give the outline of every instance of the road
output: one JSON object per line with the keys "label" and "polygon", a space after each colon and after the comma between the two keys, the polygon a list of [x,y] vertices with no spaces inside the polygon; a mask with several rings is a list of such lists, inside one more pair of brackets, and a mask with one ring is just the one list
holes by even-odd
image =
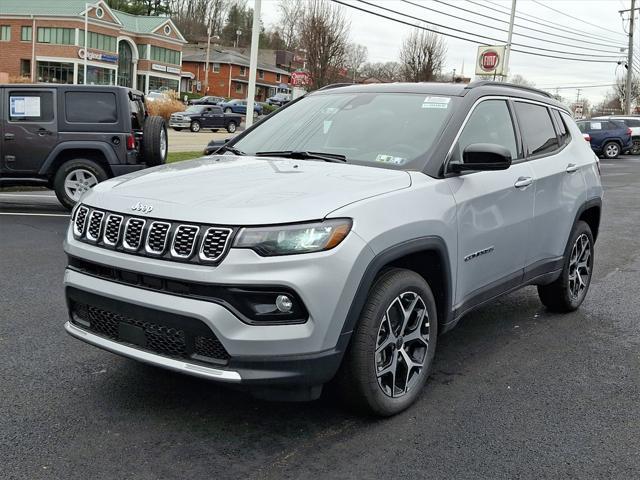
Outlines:
{"label": "road", "polygon": [[222,140],[234,136],[234,134],[230,134],[226,130],[222,129],[215,133],[210,130],[203,130],[197,133],[187,131],[189,130],[177,132],[169,128],[168,133],[169,152],[182,152],[203,151],[206,145],[212,140]]}
{"label": "road", "polygon": [[440,339],[433,376],[416,405],[394,418],[379,420],[355,416],[330,397],[308,404],[268,403],[211,383],[138,364],[78,342],[67,335],[62,328],[66,316],[61,281],[65,264],[61,243],[69,218],[46,194],[0,194],[0,386],[0,454],[3,479],[184,479],[189,478],[242,479],[425,478],[439,479],[638,478],[640,474],[640,326],[638,320],[640,309],[640,157],[625,157],[602,164],[606,194],[601,233],[596,246],[596,268],[589,295],[580,311],[566,315],[549,314],[539,303],[534,287],[526,288],[466,316],[458,327]]}

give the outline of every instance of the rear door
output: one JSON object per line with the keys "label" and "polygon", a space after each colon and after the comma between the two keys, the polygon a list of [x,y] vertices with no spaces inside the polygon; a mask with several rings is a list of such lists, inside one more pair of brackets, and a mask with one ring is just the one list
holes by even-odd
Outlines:
{"label": "rear door", "polygon": [[52,88],[24,89],[18,87],[5,89],[4,106],[5,111],[4,122],[2,161],[3,169],[7,172],[37,173],[47,157],[58,141],[58,136],[56,102],[56,90]]}
{"label": "rear door", "polygon": [[211,126],[214,127],[221,128],[225,126],[225,117],[222,108],[217,106],[211,106]]}
{"label": "rear door", "polygon": [[511,153],[513,163],[507,170],[470,172],[450,177],[444,180],[449,184],[457,205],[458,241],[459,259],[456,292],[456,308],[460,313],[519,284],[522,280],[526,249],[533,211],[533,174],[530,166],[523,158],[509,103],[506,99],[487,99],[477,104],[466,122],[450,156],[452,162],[461,162],[463,149],[470,144],[491,143],[506,147]]}

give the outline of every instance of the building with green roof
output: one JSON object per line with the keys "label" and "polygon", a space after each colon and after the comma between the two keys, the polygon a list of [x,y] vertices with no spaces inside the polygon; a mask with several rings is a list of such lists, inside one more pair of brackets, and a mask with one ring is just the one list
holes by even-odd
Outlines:
{"label": "building with green roof", "polygon": [[[0,0],[0,73],[5,72],[11,80],[27,79],[33,82],[58,83],[116,84],[145,91],[180,90],[182,51],[185,39],[169,17],[133,15],[112,9],[102,0],[89,4],[84,0]],[[85,40],[85,20],[87,33]]]}

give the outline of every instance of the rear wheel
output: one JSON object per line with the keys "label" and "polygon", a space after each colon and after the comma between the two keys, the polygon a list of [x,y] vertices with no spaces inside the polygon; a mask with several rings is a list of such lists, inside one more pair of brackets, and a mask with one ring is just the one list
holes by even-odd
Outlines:
{"label": "rear wheel", "polygon": [[640,138],[635,138],[637,139],[633,139],[633,143],[632,147],[629,152],[629,153],[633,155],[637,155],[640,154]]}
{"label": "rear wheel", "polygon": [[603,147],[603,154],[605,158],[609,159],[613,159],[618,157],[620,153],[620,147],[618,143],[614,142],[607,142]]}
{"label": "rear wheel", "polygon": [[582,303],[588,291],[592,275],[594,258],[594,242],[592,233],[588,224],[580,220],[573,229],[565,255],[562,273],[558,279],[550,285],[538,286],[538,293],[541,301],[549,310],[557,312],[568,312],[576,310]]}
{"label": "rear wheel", "polygon": [[217,128],[215,128],[210,130],[214,133],[218,132],[219,129]]}
{"label": "rear wheel", "polygon": [[437,315],[434,297],[427,282],[415,272],[402,269],[393,269],[381,275],[372,288],[340,371],[338,381],[345,399],[366,412],[382,416],[394,415],[410,406],[418,397],[428,378],[435,352],[437,335]]}
{"label": "rear wheel", "polygon": [[184,129],[181,127],[173,127],[173,130],[176,131],[181,131]]}
{"label": "rear wheel", "polygon": [[190,130],[195,133],[199,132],[201,130],[201,126],[199,122],[194,120],[195,121],[192,121],[190,126]]}
{"label": "rear wheel", "polygon": [[103,168],[94,161],[86,159],[73,159],[62,164],[54,176],[53,185],[55,193],[58,199],[65,208],[70,209],[79,201],[83,194],[98,183],[109,178]]}
{"label": "rear wheel", "polygon": [[226,128],[229,133],[233,133],[236,131],[237,127],[235,122],[231,121],[230,121],[227,126]]}
{"label": "rear wheel", "polygon": [[224,113],[232,113],[232,109],[229,107],[228,107],[224,109]]}
{"label": "rear wheel", "polygon": [[159,116],[150,116],[145,121],[143,133],[143,141],[144,157],[145,163],[149,166],[157,166],[165,163],[167,158],[168,148],[167,128],[164,119]]}

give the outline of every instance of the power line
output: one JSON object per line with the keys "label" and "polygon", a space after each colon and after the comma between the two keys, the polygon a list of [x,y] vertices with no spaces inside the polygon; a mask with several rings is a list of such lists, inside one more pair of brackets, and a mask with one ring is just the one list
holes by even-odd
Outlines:
{"label": "power line", "polygon": [[[620,46],[618,47],[626,48],[625,46],[616,44],[595,42],[585,40],[583,34],[568,32],[574,35],[581,35],[582,38],[574,38],[561,35],[556,32],[549,32],[520,24],[514,23],[516,27],[548,35],[552,35],[558,38],[563,38],[568,40],[577,41],[588,44],[611,47]],[[452,5],[441,0],[431,0],[434,2],[442,4],[446,6],[479,16],[487,19],[505,24],[510,23],[506,20],[501,20],[485,14],[461,7],[457,5]],[[520,33],[514,32],[516,34]]]}
{"label": "power line", "polygon": [[[547,27],[551,25],[555,28],[561,31],[582,35],[585,33],[574,28],[566,27],[565,26],[549,20],[529,14],[525,17],[516,13],[515,17],[525,21]],[[509,15],[510,10],[502,5],[490,0],[484,0],[485,2],[504,10],[498,13]],[[600,34],[595,34],[591,31],[590,38],[596,38],[604,41],[615,42],[621,42],[624,40],[614,40],[605,37]],[[495,8],[483,4],[473,0],[465,0],[468,2],[487,9],[496,12]],[[625,36],[621,32],[616,34],[618,35]],[[540,19],[543,23],[536,21]]]}
{"label": "power line", "polygon": [[[581,50],[603,52],[611,54],[619,55],[619,52],[608,50],[599,49],[591,47],[584,47],[576,45],[570,45],[565,42],[560,42],[541,38],[517,32],[514,32],[515,35],[543,42],[560,45]],[[475,21],[441,11],[419,4],[413,2],[409,0],[400,0],[403,2],[426,10],[431,11],[460,20],[471,23],[476,25],[485,26]],[[508,30],[496,27],[491,27],[495,30],[504,32],[508,32]],[[565,53],[577,54],[573,52],[567,52]],[[587,56],[593,56],[592,54]]]}
{"label": "power line", "polygon": [[595,24],[568,14],[564,12],[549,6],[537,0],[531,0],[535,3],[541,6],[557,13],[588,25],[592,27],[600,28],[601,30],[620,35],[620,33],[603,27],[599,25]]}
{"label": "power line", "polygon": [[[340,0],[330,0],[333,2],[366,13],[409,26],[434,33],[480,45],[488,46],[487,42],[480,42],[476,40],[462,37],[449,33],[443,32],[420,25],[415,24],[391,17],[385,15],[377,12],[373,12],[357,6],[345,2]],[[605,60],[585,59],[551,55],[526,51],[512,48],[511,51],[524,54],[543,57],[591,63],[618,63],[612,60]]]}
{"label": "power line", "polygon": [[[391,9],[371,3],[365,0],[355,0],[366,5],[399,15],[442,28],[451,30],[456,32],[481,38],[495,42],[504,43],[504,41],[500,39],[476,33],[469,32],[430,21]],[[531,48],[557,54],[572,55],[582,57],[612,59],[619,59],[619,55],[612,56],[610,55],[590,54],[562,51],[536,46],[534,46],[513,42],[512,45],[527,48]]]}

